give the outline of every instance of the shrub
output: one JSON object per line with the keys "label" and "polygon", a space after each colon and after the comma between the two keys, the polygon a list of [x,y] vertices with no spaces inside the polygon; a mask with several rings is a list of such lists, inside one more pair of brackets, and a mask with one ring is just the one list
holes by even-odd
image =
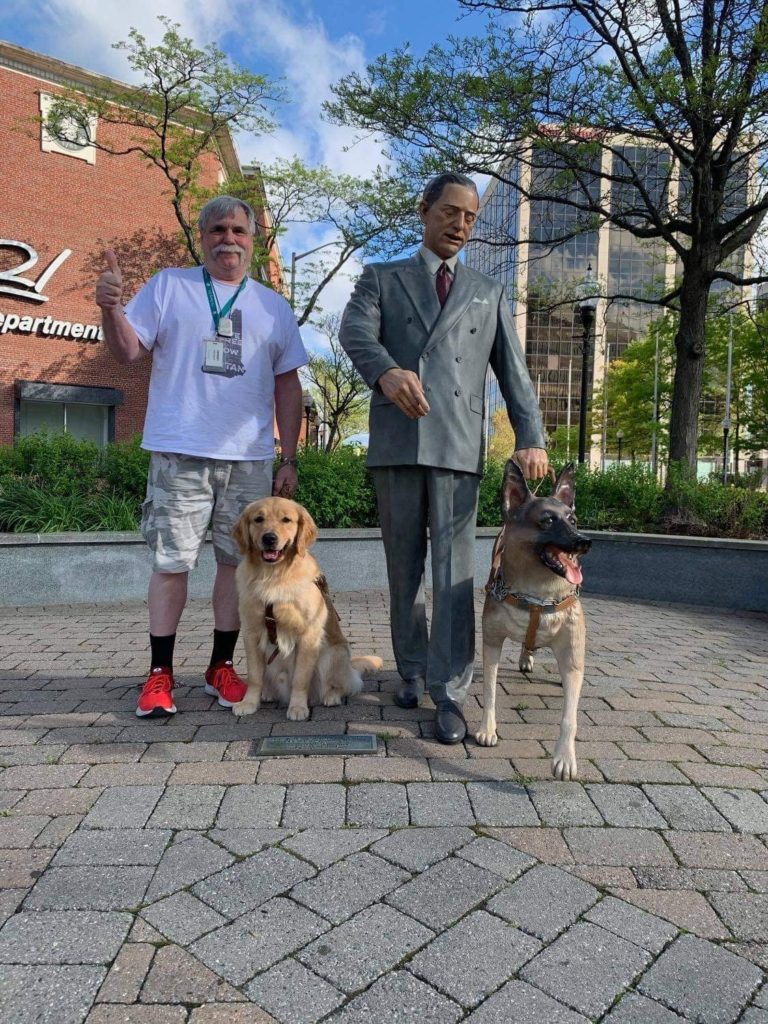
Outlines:
{"label": "shrub", "polygon": [[2,476],[22,478],[40,485],[50,494],[63,495],[86,493],[95,489],[99,475],[100,450],[94,443],[73,438],[70,434],[41,432],[18,439],[12,447],[3,449],[3,457],[0,463]]}
{"label": "shrub", "polygon": [[102,454],[101,467],[103,477],[108,487],[139,505],[143,502],[146,492],[147,476],[151,454],[140,447],[141,439],[140,435],[135,435],[129,442],[110,443]]}
{"label": "shrub", "polygon": [[320,528],[347,528],[376,526],[378,522],[375,494],[371,477],[365,464],[365,457],[352,448],[343,446],[335,451],[328,453],[311,448],[300,449],[298,456],[299,485],[296,497],[306,507]]}

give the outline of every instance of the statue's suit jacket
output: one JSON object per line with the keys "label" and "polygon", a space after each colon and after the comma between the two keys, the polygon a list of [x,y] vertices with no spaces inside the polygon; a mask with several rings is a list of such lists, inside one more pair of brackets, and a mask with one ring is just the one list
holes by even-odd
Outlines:
{"label": "statue's suit jacket", "polygon": [[[435,287],[435,279],[418,253],[409,259],[366,266],[345,309],[340,330],[340,343],[372,390],[368,466],[422,465],[482,474],[483,399],[486,373],[489,362],[497,378],[515,431],[517,448],[547,446],[536,398],[502,285],[457,261],[454,282],[445,305],[441,310]],[[375,387],[383,372],[398,367],[418,374],[430,406],[429,414],[419,419],[410,419]]]}

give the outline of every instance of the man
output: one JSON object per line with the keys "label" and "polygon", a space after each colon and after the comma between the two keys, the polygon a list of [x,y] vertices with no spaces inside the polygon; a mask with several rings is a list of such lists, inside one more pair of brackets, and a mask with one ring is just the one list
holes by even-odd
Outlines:
{"label": "man", "polygon": [[[151,662],[135,714],[142,716],[175,714],[173,656],[177,627],[186,602],[188,573],[196,565],[210,523],[217,566],[213,590],[214,634],[210,665],[205,674],[205,692],[218,698],[218,703],[227,708],[243,699],[247,687],[234,670],[233,655],[240,627],[235,576],[239,555],[230,531],[245,505],[273,493],[293,494],[297,485],[295,456],[302,416],[302,389],[296,370],[308,361],[291,308],[280,295],[248,277],[257,222],[249,204],[226,195],[209,201],[199,215],[203,267],[164,270],[151,279],[123,310],[121,273],[114,252],[106,252],[107,269],[98,280],[96,291],[107,349],[121,363],[133,363],[151,352],[153,360],[142,446],[152,452],[146,498],[142,512],[142,532],[154,556],[148,596]],[[281,460],[273,485],[274,415],[281,441]]]}
{"label": "man", "polygon": [[[474,661],[473,569],[477,499],[482,469],[483,400],[486,372],[489,362],[497,376],[516,435],[516,457],[527,478],[541,478],[548,470],[544,433],[534,393],[501,284],[461,264],[457,256],[469,238],[480,204],[473,181],[462,174],[444,173],[427,183],[418,209],[424,229],[421,251],[410,259],[366,266],[343,315],[340,342],[372,390],[368,460],[375,484],[389,579],[392,641],[401,682],[394,697],[400,707],[415,707],[426,686],[436,707],[435,738],[444,743],[459,743],[467,733],[462,706],[471,683]],[[432,555],[433,605],[431,628],[428,634],[424,600],[424,574],[428,523]]]}

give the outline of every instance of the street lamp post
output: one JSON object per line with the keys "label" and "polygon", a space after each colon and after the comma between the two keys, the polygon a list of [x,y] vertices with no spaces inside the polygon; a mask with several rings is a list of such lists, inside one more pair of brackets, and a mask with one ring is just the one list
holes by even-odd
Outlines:
{"label": "street lamp post", "polygon": [[596,311],[599,298],[599,282],[594,278],[591,262],[588,267],[586,276],[579,287],[581,297],[577,302],[583,328],[579,422],[579,436],[578,463],[585,463],[586,443],[588,376],[591,338],[596,315]]}
{"label": "street lamp post", "polygon": [[620,465],[622,461],[622,449],[624,434],[622,429],[618,429],[616,432],[616,438],[617,442],[618,454],[617,460]]}
{"label": "street lamp post", "polygon": [[309,448],[310,438],[310,419],[316,408],[315,399],[308,390],[303,393],[303,404],[305,415],[305,448]]}

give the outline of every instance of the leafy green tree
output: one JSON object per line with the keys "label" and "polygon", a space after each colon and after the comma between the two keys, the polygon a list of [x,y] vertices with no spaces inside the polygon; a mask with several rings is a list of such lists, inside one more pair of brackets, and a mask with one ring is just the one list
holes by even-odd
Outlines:
{"label": "leafy green tree", "polygon": [[[225,186],[227,192],[248,200],[256,209],[269,208],[269,221],[262,225],[261,241],[254,258],[265,261],[274,245],[289,228],[304,225],[319,229],[327,241],[296,264],[295,282],[290,274],[291,299],[300,326],[323,311],[318,304],[322,291],[336,275],[346,270],[352,258],[387,260],[418,243],[421,234],[417,214],[417,191],[403,175],[377,168],[369,178],[332,172],[327,166],[308,167],[298,157],[261,167],[259,175],[228,181]],[[284,262],[290,267],[288,253],[283,253]]]}
{"label": "leafy green tree", "polygon": [[324,319],[319,326],[328,341],[328,351],[310,354],[307,366],[300,372],[315,398],[322,415],[321,425],[326,426],[323,432],[325,451],[334,451],[344,438],[358,432],[365,423],[370,392],[363,378],[355,368],[339,341],[340,316],[332,315]]}
{"label": "leafy green tree", "polygon": [[[680,271],[674,284],[627,295],[678,310],[668,458],[692,472],[696,464],[700,403],[704,388],[705,328],[710,292],[719,281],[738,287],[767,278],[742,272],[741,251],[755,239],[768,211],[765,179],[768,127],[768,0],[695,0],[683,5],[657,0],[603,3],[599,0],[459,0],[464,11],[486,13],[482,34],[472,38],[452,38],[418,58],[407,45],[374,61],[364,74],[351,74],[335,86],[336,99],[326,107],[331,119],[389,139],[393,153],[417,176],[450,166],[496,178],[529,199],[549,201],[567,213],[565,230],[547,239],[551,245],[608,223],[670,253]],[[488,243],[507,245],[517,240],[493,238]]]}
{"label": "leafy green tree", "polygon": [[[131,29],[128,40],[114,44],[115,49],[125,51],[129,65],[139,79],[137,86],[127,86],[103,77],[88,94],[70,89],[54,99],[44,126],[53,136],[66,139],[74,125],[87,134],[95,149],[117,156],[137,154],[161,172],[170,186],[171,201],[192,262],[201,263],[192,211],[200,176],[201,158],[217,149],[224,131],[266,132],[273,127],[272,110],[282,91],[266,77],[237,66],[214,44],[201,49],[181,34],[180,26],[164,16],[158,17],[165,29],[161,43],[152,47],[138,30]],[[91,138],[91,125],[96,117],[103,127]]]}

